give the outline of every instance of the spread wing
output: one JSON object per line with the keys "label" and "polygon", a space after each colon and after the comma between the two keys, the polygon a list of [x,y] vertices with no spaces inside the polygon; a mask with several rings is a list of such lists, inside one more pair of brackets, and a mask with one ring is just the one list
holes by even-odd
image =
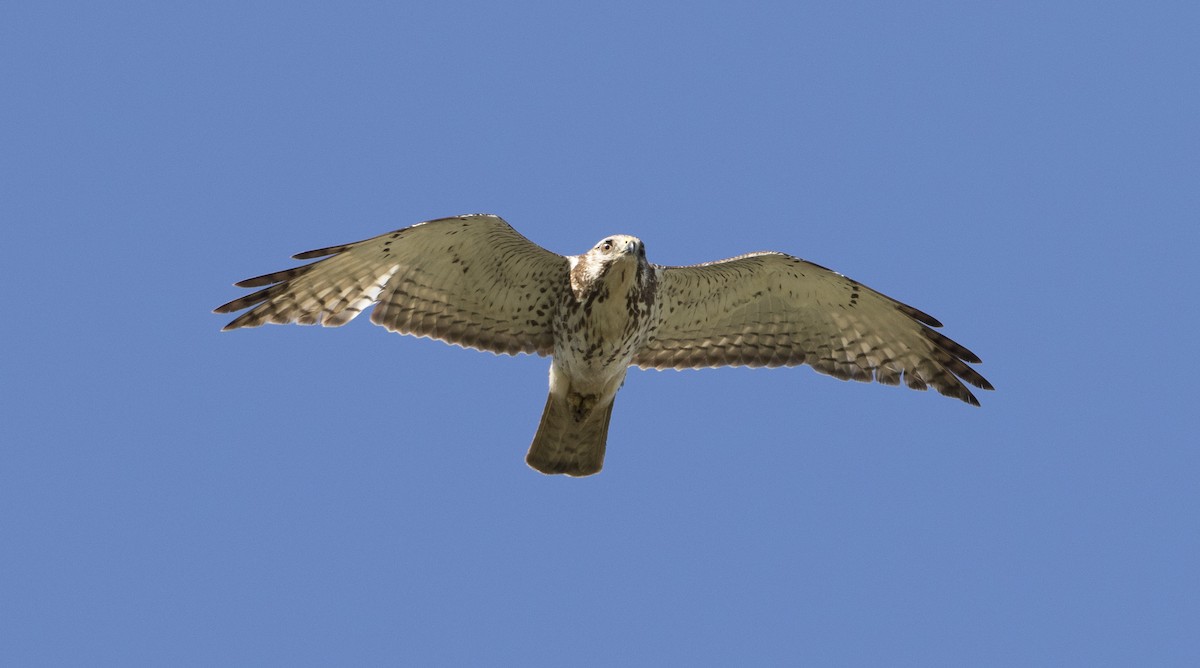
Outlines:
{"label": "spread wing", "polygon": [[529,353],[548,355],[553,352],[552,314],[554,305],[568,285],[568,260],[525,239],[497,215],[476,214],[429,221],[363,241],[296,254],[295,259],[325,258],[309,264],[241,281],[236,286],[264,288],[214,309],[219,314],[249,309],[223,328],[257,327],[265,323],[340,326],[351,320],[372,303],[377,303],[370,320],[395,332],[433,338],[465,347],[506,354]]}
{"label": "spread wing", "polygon": [[892,299],[828,269],[781,253],[761,252],[705,264],[682,267],[659,267],[658,298],[662,317],[652,338],[635,357],[632,363],[643,368],[697,368],[721,366],[787,366],[808,364],[818,371],[840,378],[896,385],[903,381],[910,388],[923,390],[930,386],[943,394],[978,406],[978,402],[962,381],[983,389],[993,389],[989,382],[967,364],[981,362],[976,355],[933,329],[942,324],[923,312]]}

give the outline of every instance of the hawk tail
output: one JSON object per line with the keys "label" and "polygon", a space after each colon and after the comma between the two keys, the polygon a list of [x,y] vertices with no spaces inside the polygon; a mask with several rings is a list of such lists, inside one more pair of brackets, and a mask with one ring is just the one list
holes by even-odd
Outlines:
{"label": "hawk tail", "polygon": [[544,474],[564,474],[575,477],[588,476],[599,472],[603,465],[607,435],[613,404],[611,400],[606,407],[594,409],[581,420],[577,419],[566,397],[556,397],[552,392],[548,397],[540,423],[526,458],[527,465]]}

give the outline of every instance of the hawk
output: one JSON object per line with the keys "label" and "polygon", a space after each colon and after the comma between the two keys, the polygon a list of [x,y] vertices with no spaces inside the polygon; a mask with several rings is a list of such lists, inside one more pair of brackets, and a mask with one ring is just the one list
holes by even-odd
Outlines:
{"label": "hawk", "polygon": [[942,324],[927,314],[824,267],[779,252],[758,252],[693,266],[661,266],[648,263],[641,240],[627,235],[611,235],[580,256],[560,256],[527,240],[497,215],[473,214],[428,221],[362,241],[300,253],[292,257],[315,262],[237,282],[235,286],[262,289],[217,307],[215,313],[245,311],[225,326],[224,331],[267,323],[342,326],[374,303],[371,321],[387,329],[499,354],[528,353],[551,357],[548,399],[525,461],[540,473],[585,476],[601,471],[614,399],[631,365],[655,370],[733,366],[768,367],[803,365],[837,378],[934,390],[973,405],[980,405],[964,382],[989,391],[993,386],[969,365],[981,362],[974,353],[934,330]]}

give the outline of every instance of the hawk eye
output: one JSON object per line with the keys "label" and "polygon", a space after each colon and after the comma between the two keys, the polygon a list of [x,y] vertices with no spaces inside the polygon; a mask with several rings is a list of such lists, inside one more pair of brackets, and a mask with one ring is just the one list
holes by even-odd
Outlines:
{"label": "hawk eye", "polygon": [[605,240],[601,245],[601,250],[607,251],[611,250],[613,246],[612,240]]}

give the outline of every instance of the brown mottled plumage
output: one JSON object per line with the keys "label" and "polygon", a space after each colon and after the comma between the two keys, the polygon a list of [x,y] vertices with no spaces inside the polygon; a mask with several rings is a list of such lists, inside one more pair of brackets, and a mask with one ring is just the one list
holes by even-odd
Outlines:
{"label": "brown mottled plumage", "polygon": [[246,310],[224,329],[290,323],[341,326],[375,303],[371,320],[387,329],[496,353],[552,355],[549,396],[526,461],[538,471],[579,476],[597,473],[602,467],[613,401],[630,365],[655,369],[727,366],[791,366],[803,364],[838,378],[933,389],[976,406],[978,402],[963,382],[988,390],[993,387],[969,365],[981,362],[976,355],[933,329],[942,325],[934,318],[821,266],[780,253],[762,252],[695,266],[667,267],[648,264],[641,240],[623,234],[607,238],[583,255],[563,257],[535,245],[494,215],[476,214],[430,221],[359,242],[300,253],[294,258],[323,260],[236,283],[260,290],[217,307],[218,314]]}

